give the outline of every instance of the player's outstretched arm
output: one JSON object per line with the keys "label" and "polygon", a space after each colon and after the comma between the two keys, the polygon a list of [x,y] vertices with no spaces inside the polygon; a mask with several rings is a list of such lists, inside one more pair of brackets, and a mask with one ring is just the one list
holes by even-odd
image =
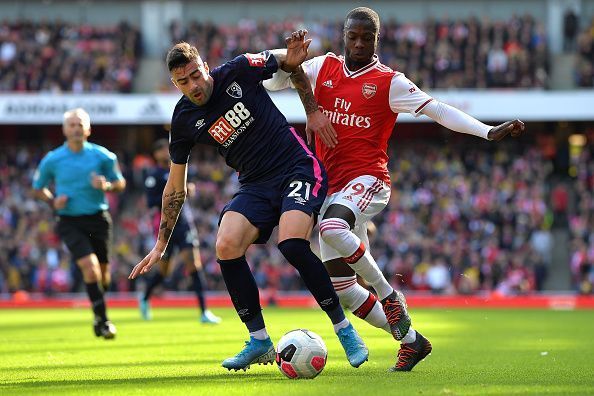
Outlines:
{"label": "player's outstretched arm", "polygon": [[290,78],[292,84],[297,91],[305,110],[307,119],[306,124],[306,131],[308,144],[311,144],[313,133],[317,134],[325,145],[333,149],[337,143],[337,135],[330,121],[319,109],[309,81],[301,65],[307,55],[307,50],[312,39],[304,40],[308,30],[299,30],[286,39],[287,51],[287,57],[286,62],[291,67],[296,64],[295,70],[291,73]]}
{"label": "player's outstretched arm", "polygon": [[311,43],[312,39],[304,39],[308,32],[306,29],[303,29],[293,32],[291,36],[285,39],[286,49],[285,59],[283,59],[279,65],[281,69],[287,72],[295,72],[300,65],[305,61],[308,53],[308,48]]}
{"label": "player's outstretched arm", "polygon": [[312,39],[304,40],[308,32],[304,29],[292,33],[291,36],[286,38],[285,41],[287,47],[283,49],[273,49],[269,51],[276,59],[279,68],[272,79],[265,80],[264,83],[265,88],[271,91],[282,90],[290,87],[289,80],[290,74],[296,71],[305,60],[308,53],[308,48]]}
{"label": "player's outstretched arm", "polygon": [[187,170],[187,164],[178,164],[172,163],[170,167],[170,174],[163,193],[161,220],[157,242],[149,254],[139,263],[134,267],[129,276],[130,280],[149,271],[155,263],[161,259],[167,247],[170,238],[185,200],[187,192],[186,188]]}
{"label": "player's outstretched arm", "polygon": [[286,73],[280,73],[282,80],[286,85],[274,89],[266,87],[270,90],[278,90],[288,88],[288,81],[289,74],[295,71],[306,59],[308,52],[308,48],[311,42],[311,39],[305,40],[305,36],[307,35],[307,30],[298,30],[300,31],[293,32],[291,36],[286,38],[285,41],[287,47],[284,49],[273,49],[269,52],[275,57],[279,67],[279,72],[283,71]]}
{"label": "player's outstretched arm", "polygon": [[326,116],[319,111],[318,105],[312,90],[311,84],[301,65],[307,56],[307,50],[312,40],[304,40],[308,30],[298,30],[285,40],[287,46],[287,50],[272,50],[271,52],[276,58],[279,65],[279,70],[274,74],[272,78],[264,81],[264,87],[268,90],[273,91],[285,89],[291,87],[295,88],[299,95],[305,111],[307,119],[306,124],[306,131],[308,143],[310,145],[314,132],[318,135],[324,144],[331,148],[335,147],[337,143],[337,135],[331,123]]}
{"label": "player's outstretched arm", "polygon": [[300,65],[295,72],[291,73],[290,78],[292,84],[298,92],[301,101],[304,107],[307,119],[306,124],[307,143],[311,144],[313,133],[317,134],[325,145],[333,149],[338,142],[337,138],[337,134],[328,118],[320,111],[309,81]]}
{"label": "player's outstretched arm", "polygon": [[519,120],[508,121],[497,126],[491,126],[483,123],[464,112],[447,104],[434,100],[424,107],[421,112],[447,128],[457,132],[469,134],[481,137],[490,140],[498,141],[510,134],[514,137],[518,136],[525,130],[525,126],[523,122]]}

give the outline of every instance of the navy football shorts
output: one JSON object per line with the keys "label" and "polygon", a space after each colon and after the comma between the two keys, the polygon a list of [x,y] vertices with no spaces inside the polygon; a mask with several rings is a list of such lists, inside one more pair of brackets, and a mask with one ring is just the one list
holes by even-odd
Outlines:
{"label": "navy football shorts", "polygon": [[243,214],[259,231],[259,238],[253,243],[260,244],[266,243],[270,237],[274,228],[278,225],[281,216],[285,211],[298,210],[310,215],[317,216],[325,199],[328,187],[326,172],[319,160],[309,152],[307,156],[304,156],[288,167],[286,171],[270,180],[259,182],[255,181],[242,184],[239,190],[224,208],[220,216],[219,223],[226,211],[233,211]]}

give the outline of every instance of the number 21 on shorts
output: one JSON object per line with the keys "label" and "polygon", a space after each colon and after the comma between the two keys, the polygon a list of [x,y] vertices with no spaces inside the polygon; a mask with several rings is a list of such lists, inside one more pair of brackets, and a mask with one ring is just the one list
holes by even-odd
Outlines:
{"label": "number 21 on shorts", "polygon": [[311,183],[307,182],[297,181],[293,181],[288,185],[291,190],[287,196],[288,197],[292,197],[297,199],[300,198],[305,201],[308,201],[310,197]]}

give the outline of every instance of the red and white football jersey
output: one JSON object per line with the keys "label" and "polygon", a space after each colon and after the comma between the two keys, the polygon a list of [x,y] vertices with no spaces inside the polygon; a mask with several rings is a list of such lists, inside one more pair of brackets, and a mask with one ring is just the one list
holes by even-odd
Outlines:
{"label": "red and white football jersey", "polygon": [[303,68],[311,83],[314,94],[322,112],[329,118],[338,135],[338,145],[333,149],[328,149],[316,135],[316,153],[323,163],[327,171],[329,180],[329,194],[339,191],[351,180],[363,175],[372,175],[390,184],[390,179],[387,167],[388,158],[387,151],[388,142],[396,121],[398,113],[405,112],[418,116],[422,110],[432,99],[403,75],[380,63],[376,55],[372,63],[356,71],[347,70],[343,57],[329,53],[303,63]]}

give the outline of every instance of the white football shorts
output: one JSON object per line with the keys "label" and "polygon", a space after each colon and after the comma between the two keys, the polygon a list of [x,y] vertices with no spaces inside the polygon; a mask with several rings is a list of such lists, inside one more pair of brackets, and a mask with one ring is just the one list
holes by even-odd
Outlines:
{"label": "white football shorts", "polygon": [[[383,210],[388,204],[391,192],[390,185],[374,176],[366,175],[355,178],[347,183],[342,190],[328,196],[326,198],[321,209],[319,219],[323,219],[326,211],[331,204],[339,204],[348,207],[355,215],[355,223],[353,231],[361,240],[364,244],[367,250],[369,250],[369,240],[367,234],[367,224],[372,218]],[[323,262],[342,257],[341,254],[324,242],[320,236],[319,241],[321,258]]]}

